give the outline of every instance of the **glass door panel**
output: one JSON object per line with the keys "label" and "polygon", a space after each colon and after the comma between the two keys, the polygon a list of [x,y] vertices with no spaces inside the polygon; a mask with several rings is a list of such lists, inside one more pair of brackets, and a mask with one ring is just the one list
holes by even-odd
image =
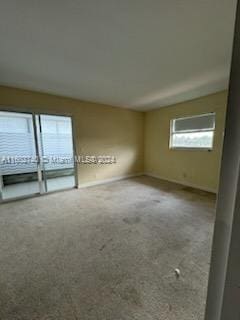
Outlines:
{"label": "glass door panel", "polygon": [[36,151],[37,147],[35,141],[35,132],[33,124],[33,118],[32,114],[0,111],[0,195],[2,200],[3,200],[21,197],[39,193],[39,182],[38,178],[39,176],[37,156]]}
{"label": "glass door panel", "polygon": [[45,187],[47,192],[75,187],[76,184],[75,179],[74,152],[73,145],[72,124],[71,117],[46,115],[41,115],[37,117],[39,118],[40,144],[39,151],[42,158],[42,167],[43,177],[45,181]]}

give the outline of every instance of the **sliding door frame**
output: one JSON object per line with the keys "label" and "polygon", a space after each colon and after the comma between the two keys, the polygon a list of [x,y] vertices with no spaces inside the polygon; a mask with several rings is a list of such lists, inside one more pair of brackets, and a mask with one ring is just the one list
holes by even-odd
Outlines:
{"label": "sliding door frame", "polygon": [[0,204],[3,200],[3,196],[2,193],[3,185],[2,176],[0,173]]}
{"label": "sliding door frame", "polygon": [[[33,114],[34,120],[35,120],[36,134],[36,139],[38,146],[39,150],[41,150],[41,155],[43,155],[43,147],[42,130],[41,119],[40,114]],[[39,153],[39,164],[41,183],[41,188],[42,190],[41,194],[43,194],[48,193],[47,188],[47,184],[45,167],[43,162],[41,162],[40,151]],[[38,126],[37,128],[37,124],[38,122]],[[37,122],[36,120],[37,118]]]}
{"label": "sliding door frame", "polygon": [[[76,156],[76,146],[75,133],[76,131],[74,125],[73,115],[65,113],[54,113],[37,110],[35,113],[27,108],[17,108],[13,106],[8,106],[0,105],[0,111],[5,112],[28,114],[32,116],[33,130],[35,147],[36,151],[36,155],[38,160],[37,165],[37,173],[39,185],[39,192],[24,196],[15,197],[8,199],[3,199],[2,192],[2,176],[0,173],[0,204],[30,198],[37,197],[59,192],[71,190],[78,187],[78,168],[77,164],[75,160]],[[36,116],[40,119],[40,115],[59,116],[63,116],[71,118],[72,134],[73,153],[74,161],[74,179],[75,183],[72,188],[68,188],[57,190],[51,191],[47,191],[46,184],[46,177],[44,177],[45,173],[44,169],[40,161],[39,145],[38,132],[36,122]],[[39,125],[41,125],[41,121],[39,121]],[[44,182],[44,188],[42,187]]]}
{"label": "sliding door frame", "polygon": [[76,142],[76,138],[75,133],[76,135],[76,129],[74,120],[72,115],[69,117],[71,118],[72,134],[73,151],[74,163],[74,168],[75,184],[75,188],[78,188],[79,184],[78,177],[78,162],[76,161],[77,157],[77,151]]}
{"label": "sliding door frame", "polygon": [[36,116],[35,114],[32,114],[32,118],[34,131],[34,137],[35,145],[37,160],[37,171],[38,175],[39,191],[40,194],[44,194],[46,190],[46,188],[44,192],[43,183],[47,184],[46,183],[44,180],[44,176],[45,172],[46,171],[42,170],[42,167],[39,148],[40,148],[39,144],[38,133],[37,127]]}

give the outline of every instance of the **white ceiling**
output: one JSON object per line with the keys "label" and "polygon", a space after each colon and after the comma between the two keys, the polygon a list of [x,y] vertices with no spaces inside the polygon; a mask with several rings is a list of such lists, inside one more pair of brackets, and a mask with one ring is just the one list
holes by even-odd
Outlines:
{"label": "white ceiling", "polygon": [[46,92],[97,102],[141,110],[146,110],[198,97],[227,88],[229,73],[234,23],[236,0],[2,0],[0,4],[0,84]]}

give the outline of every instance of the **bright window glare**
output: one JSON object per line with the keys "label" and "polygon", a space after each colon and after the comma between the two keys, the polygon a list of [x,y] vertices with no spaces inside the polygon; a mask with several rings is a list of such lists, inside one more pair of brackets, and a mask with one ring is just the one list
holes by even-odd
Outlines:
{"label": "bright window glare", "polygon": [[207,148],[211,149],[213,146],[213,131],[209,131],[205,132],[200,132],[180,133],[176,133],[172,134],[172,136],[171,147],[182,148]]}

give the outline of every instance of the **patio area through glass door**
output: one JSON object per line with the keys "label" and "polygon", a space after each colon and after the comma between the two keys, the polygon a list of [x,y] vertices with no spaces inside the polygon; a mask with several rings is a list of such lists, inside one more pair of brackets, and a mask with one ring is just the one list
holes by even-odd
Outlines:
{"label": "patio area through glass door", "polygon": [[72,121],[71,117],[65,116],[40,114],[36,115],[29,113],[25,113],[0,111],[0,200],[2,201],[46,193],[54,191],[72,188],[76,186],[76,170],[74,160],[74,151],[72,127]]}

